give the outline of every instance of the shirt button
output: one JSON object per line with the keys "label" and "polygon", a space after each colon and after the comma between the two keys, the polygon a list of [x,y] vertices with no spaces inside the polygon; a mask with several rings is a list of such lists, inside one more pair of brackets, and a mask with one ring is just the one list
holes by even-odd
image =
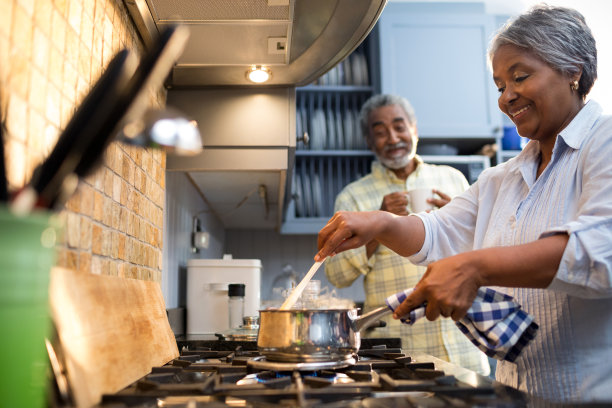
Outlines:
{"label": "shirt button", "polygon": [[509,225],[514,229],[516,226],[516,220],[515,216],[511,216],[509,220]]}

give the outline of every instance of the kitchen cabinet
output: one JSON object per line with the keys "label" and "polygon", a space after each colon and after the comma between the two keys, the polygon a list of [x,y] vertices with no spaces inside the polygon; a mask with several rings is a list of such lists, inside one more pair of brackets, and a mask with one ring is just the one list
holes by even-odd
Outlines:
{"label": "kitchen cabinet", "polygon": [[499,143],[502,134],[501,113],[497,106],[497,92],[487,65],[487,52],[488,42],[498,22],[493,15],[485,14],[484,3],[390,3],[382,14],[378,24],[380,32],[380,58],[381,92],[401,94],[410,100],[416,111],[421,145],[445,143],[456,146],[461,154],[473,154],[485,144]]}
{"label": "kitchen cabinet", "polygon": [[190,157],[167,156],[167,171],[186,173],[210,207],[226,228],[280,229],[288,170],[292,166],[295,147],[295,87],[255,88],[237,88],[173,89],[168,92],[168,105],[178,108],[197,122],[203,141],[204,147],[201,153]]}

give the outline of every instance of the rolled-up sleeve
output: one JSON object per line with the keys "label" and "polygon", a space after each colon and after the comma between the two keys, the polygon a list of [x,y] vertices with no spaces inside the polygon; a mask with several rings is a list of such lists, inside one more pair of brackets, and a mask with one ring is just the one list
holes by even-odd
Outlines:
{"label": "rolled-up sleeve", "polygon": [[564,232],[570,236],[561,260],[558,271],[549,288],[553,290],[566,292],[579,297],[590,298],[612,297],[612,162],[610,158],[610,138],[612,134],[612,128],[608,126],[600,129],[600,137],[594,137],[585,145],[579,162],[577,184],[581,187],[576,189],[576,218],[542,233],[541,237]]}
{"label": "rolled-up sleeve", "polygon": [[558,233],[566,233],[570,236],[561,260],[557,274],[550,285],[549,289],[567,292],[579,297],[590,298],[612,297],[612,217],[588,223],[570,223],[565,227],[552,230],[545,233],[543,237]]}

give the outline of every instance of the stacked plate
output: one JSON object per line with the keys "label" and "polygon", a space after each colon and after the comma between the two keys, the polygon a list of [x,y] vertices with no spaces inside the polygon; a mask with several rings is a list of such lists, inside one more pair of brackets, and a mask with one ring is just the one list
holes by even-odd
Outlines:
{"label": "stacked plate", "polygon": [[339,86],[344,85],[361,86],[365,86],[369,85],[369,77],[367,60],[363,52],[359,51],[353,53],[343,61],[338,64],[316,80],[314,84],[321,86]]}
{"label": "stacked plate", "polygon": [[310,142],[309,142],[311,150],[323,150],[325,146],[325,142],[327,138],[326,116],[324,111],[321,107],[314,110],[314,111],[310,119],[310,123],[309,130]]}
{"label": "stacked plate", "polygon": [[327,149],[335,150],[338,149],[338,142],[336,132],[336,122],[333,111],[329,106],[326,110],[326,122],[327,130],[326,145]]}
{"label": "stacked plate", "polygon": [[307,93],[299,96],[296,112],[296,134],[300,142],[306,132],[310,139],[308,144],[302,143],[297,144],[297,149],[304,149],[321,151],[326,149],[331,150],[362,150],[367,149],[365,141],[361,134],[359,119],[359,109],[366,97],[362,95],[349,97],[345,95],[332,97],[317,93]]}
{"label": "stacked plate", "polygon": [[358,128],[355,125],[353,112],[349,108],[345,108],[343,115],[343,125],[344,133],[345,149],[350,150],[355,148],[354,143],[355,134],[358,132]]}
{"label": "stacked plate", "polygon": [[301,176],[298,174],[295,175],[294,192],[294,196],[296,212],[296,217],[308,217],[305,211],[303,194]]}
{"label": "stacked plate", "polygon": [[351,83],[348,83],[349,85],[366,86],[369,84],[369,77],[367,61],[364,54],[360,53],[352,53],[349,59],[350,60],[351,76]]}
{"label": "stacked plate", "polygon": [[296,172],[294,181],[295,181],[293,198],[295,202],[296,217],[322,217],[326,215],[324,207],[323,192],[319,175],[316,174],[311,177],[307,174],[300,174]]}

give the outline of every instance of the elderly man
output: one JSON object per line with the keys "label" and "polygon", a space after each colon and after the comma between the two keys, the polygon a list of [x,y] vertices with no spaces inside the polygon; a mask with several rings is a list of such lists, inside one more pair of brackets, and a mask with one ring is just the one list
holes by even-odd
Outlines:
{"label": "elderly man", "polygon": [[[369,147],[378,159],[372,163],[371,173],[345,187],[336,198],[335,211],[357,211],[384,210],[399,215],[408,215],[411,209],[406,192],[416,188],[431,188],[438,197],[429,200],[431,204],[440,207],[468,188],[468,182],[460,171],[448,166],[426,164],[415,154],[418,138],[415,114],[409,102],[403,97],[392,95],[376,95],[365,102],[360,113],[361,129]],[[385,298],[390,295],[415,286],[425,272],[425,267],[413,265],[407,260],[374,240],[364,246],[335,255],[326,261],[325,270],[329,281],[337,287],[347,287],[363,274],[366,298],[364,307],[365,311],[384,305]],[[486,375],[490,370],[487,357],[468,341],[451,319],[439,319],[433,322],[424,319],[410,326],[387,317],[387,327],[375,329],[369,336],[384,337],[401,337],[403,348],[410,351],[423,352]]]}

